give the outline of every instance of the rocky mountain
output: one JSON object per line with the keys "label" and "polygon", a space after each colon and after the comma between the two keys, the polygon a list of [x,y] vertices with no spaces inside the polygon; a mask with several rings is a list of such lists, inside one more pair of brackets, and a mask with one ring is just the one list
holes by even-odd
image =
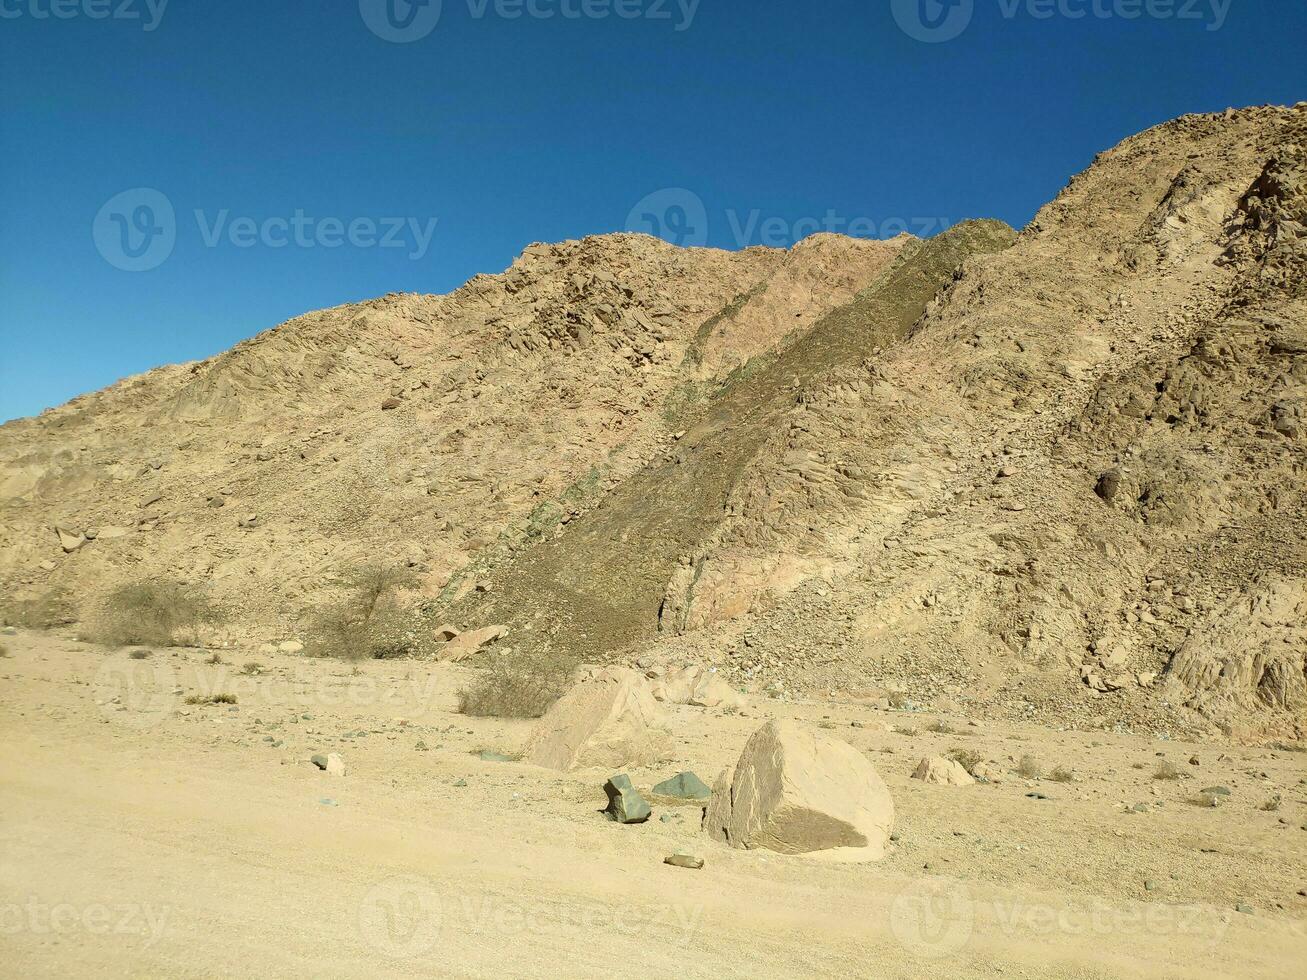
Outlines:
{"label": "rocky mountain", "polygon": [[684,250],[644,236],[616,235],[528,248],[504,275],[478,277],[448,296],[399,295],[302,316],[207,361],[157,370],[0,429],[0,591],[17,598],[64,588],[90,603],[115,584],[155,575],[204,584],[230,612],[226,628],[246,639],[290,639],[351,566],[385,559],[419,571],[423,587],[411,600],[427,624],[508,628],[488,658],[556,651],[590,661],[703,662],[760,691],[876,697],[1073,724],[1200,732],[1215,725],[1241,738],[1303,737],[1307,715],[1307,103],[1181,118],[1131,138],[1100,156],[1019,234],[995,221],[968,222],[929,240],[866,241],[819,234],[789,249]]}

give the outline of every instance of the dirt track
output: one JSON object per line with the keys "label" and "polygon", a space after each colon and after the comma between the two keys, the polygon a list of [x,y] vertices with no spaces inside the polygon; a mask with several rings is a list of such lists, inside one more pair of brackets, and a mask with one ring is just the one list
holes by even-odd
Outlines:
{"label": "dirt track", "polygon": [[[658,809],[648,825],[622,828],[601,819],[600,772],[563,775],[512,763],[484,762],[469,753],[484,748],[513,752],[528,726],[464,718],[451,712],[459,669],[372,662],[355,675],[348,666],[264,655],[258,677],[239,674],[248,656],[226,652],[230,665],[207,665],[197,650],[136,662],[54,636],[6,637],[12,656],[1,663],[0,748],[0,958],[7,976],[602,976],[617,971],[686,976],[1193,976],[1286,977],[1304,961],[1307,851],[1301,755],[1216,746],[1188,746],[1096,733],[980,728],[948,735],[926,730],[934,719],[852,705],[758,704],[739,717],[693,708],[675,709],[682,757],[664,769],[693,768],[710,779],[769,712],[830,726],[871,756],[893,790],[899,811],[895,852],[880,864],[844,866],[722,848],[697,833],[697,808]],[[965,741],[998,763],[1027,751],[1074,768],[1077,783],[1038,782],[1043,801],[1008,771],[999,785],[956,788],[921,785],[906,778],[917,758]],[[1181,764],[1196,752],[1202,774],[1171,782],[1150,779],[1158,751]],[[1184,801],[1208,781],[1232,787],[1231,802],[1212,811]],[[350,770],[331,778],[306,762],[312,750],[341,752]],[[663,866],[662,857],[688,846],[708,859],[699,872]],[[238,693],[238,706],[186,706],[183,693]],[[1284,796],[1279,812],[1258,809],[1273,790]],[[1146,801],[1150,812],[1128,815],[1118,803]],[[662,769],[631,773],[646,787]]]}

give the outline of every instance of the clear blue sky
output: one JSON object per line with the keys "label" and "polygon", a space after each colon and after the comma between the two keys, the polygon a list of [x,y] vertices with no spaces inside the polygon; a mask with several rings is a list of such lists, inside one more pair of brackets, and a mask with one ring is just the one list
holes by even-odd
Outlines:
{"label": "clear blue sky", "polygon": [[[525,244],[637,227],[647,213],[659,214],[671,236],[722,246],[785,242],[821,223],[862,234],[932,230],[968,217],[993,215],[1020,227],[1100,150],[1139,130],[1186,112],[1307,98],[1307,4],[1277,0],[954,0],[954,9],[915,0],[691,0],[469,0],[410,6],[403,0],[225,0],[39,0],[0,0],[0,420],[26,415],[159,364],[208,356],[301,312],[396,291],[447,292],[478,272],[501,272]],[[646,205],[636,203],[665,187],[686,189]],[[137,187],[159,194],[118,196]]]}

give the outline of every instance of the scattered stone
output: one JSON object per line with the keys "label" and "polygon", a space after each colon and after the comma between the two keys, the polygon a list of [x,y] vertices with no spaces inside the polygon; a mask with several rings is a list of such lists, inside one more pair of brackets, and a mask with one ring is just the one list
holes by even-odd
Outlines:
{"label": "scattered stone", "polygon": [[337,752],[328,754],[314,754],[311,758],[311,762],[320,769],[332,775],[345,776],[346,769],[343,759]]}
{"label": "scattered stone", "polygon": [[1039,800],[1050,800],[1050,797],[1040,792],[1035,791],[1025,794],[1027,798]]}
{"label": "scattered stone", "polygon": [[1200,790],[1201,795],[1207,795],[1227,797],[1232,795],[1231,791],[1228,787],[1222,786],[1212,786]]}
{"label": "scattered stone", "polygon": [[973,785],[976,781],[958,761],[939,756],[922,759],[911,777],[928,783],[955,786]]}
{"label": "scattered stone", "polygon": [[1110,503],[1117,495],[1119,491],[1122,477],[1120,471],[1113,469],[1101,474],[1095,487],[1095,493],[1100,499]]}
{"label": "scattered stone", "polygon": [[855,748],[831,736],[807,730],[792,722],[773,719],[751,736],[736,764],[723,771],[717,782],[705,818],[705,828],[712,838],[738,848],[765,848],[787,854],[829,852],[824,856],[852,860],[876,860],[884,855],[894,818],[894,806],[889,791],[871,763]]}
{"label": "scattered stone", "polygon": [[664,863],[673,866],[681,868],[696,870],[703,869],[705,862],[703,858],[686,852],[679,852],[665,858]]}
{"label": "scattered stone", "polygon": [[596,766],[611,769],[651,765],[674,755],[674,747],[669,734],[662,726],[661,710],[649,690],[647,682],[637,672],[623,668],[609,668],[577,683],[549,709],[524,749],[522,762],[564,771]]}
{"label": "scattered stone", "polygon": [[717,672],[699,665],[694,665],[668,673],[652,685],[652,693],[657,700],[669,703],[703,707],[741,707],[746,703],[745,698],[737,691]]}
{"label": "scattered stone", "polygon": [[1250,915],[1254,914],[1254,910],[1252,906],[1246,903],[1236,903],[1235,910],[1240,913]]}
{"label": "scattered stone", "polygon": [[652,795],[679,799],[696,800],[705,800],[711,797],[712,791],[694,772],[683,772],[656,785],[652,789]]}
{"label": "scattered stone", "polygon": [[381,409],[384,411],[391,411],[397,409],[402,406],[402,401],[400,399],[393,397],[384,399],[381,403]]}
{"label": "scattered stone", "polygon": [[610,820],[624,824],[633,824],[642,823],[648,820],[652,812],[649,805],[633,786],[628,775],[620,774],[610,778],[604,787],[608,800],[606,812]]}
{"label": "scattered stone", "polygon": [[7,636],[16,636],[18,631],[15,627],[7,626],[0,630],[0,634]]}
{"label": "scattered stone", "polygon": [[459,662],[479,652],[491,643],[507,634],[509,629],[501,624],[459,634],[447,642],[440,650],[441,658],[448,661]]}
{"label": "scattered stone", "polygon": [[279,644],[277,649],[282,653],[291,654],[296,654],[301,653],[304,649],[304,643],[297,641],[287,641]]}
{"label": "scattered stone", "polygon": [[489,750],[483,750],[475,754],[481,761],[492,762],[514,762],[512,757],[501,753]]}
{"label": "scattered stone", "polygon": [[87,540],[81,532],[62,527],[55,528],[61,547],[65,553],[72,553],[78,550],[86,544]]}

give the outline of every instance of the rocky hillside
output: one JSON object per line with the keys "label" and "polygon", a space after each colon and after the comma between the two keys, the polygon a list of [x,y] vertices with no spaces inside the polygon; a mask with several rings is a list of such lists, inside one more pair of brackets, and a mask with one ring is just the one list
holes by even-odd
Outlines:
{"label": "rocky hillside", "polygon": [[424,589],[414,600],[430,624],[508,627],[491,658],[550,650],[588,659],[711,662],[757,690],[878,697],[1071,724],[1227,731],[1244,738],[1302,738],[1307,714],[1307,104],[1179,118],[1104,152],[1018,235],[996,222],[969,222],[931,240],[873,242],[818,235],[789,250],[684,250],[638,235],[531,246],[503,276],[480,276],[449,296],[402,295],[303,316],[203,363],[158,370],[0,430],[0,589],[14,597],[67,587],[89,602],[112,584],[154,574],[205,583],[232,612],[228,628],[244,639],[289,639],[343,571],[379,557],[419,569]]}

